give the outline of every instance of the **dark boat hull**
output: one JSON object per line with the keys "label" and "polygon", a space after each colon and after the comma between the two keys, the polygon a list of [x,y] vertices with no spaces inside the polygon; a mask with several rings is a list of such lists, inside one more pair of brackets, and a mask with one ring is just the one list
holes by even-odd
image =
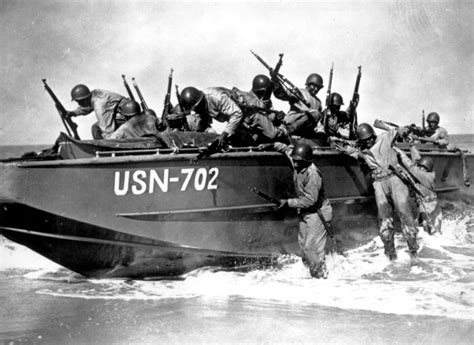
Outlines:
{"label": "dark boat hull", "polygon": [[[87,276],[96,277],[128,277],[139,278],[178,275],[203,266],[234,267],[244,265],[269,265],[281,254],[299,253],[297,242],[297,214],[280,214],[276,208],[250,191],[250,185],[278,198],[287,198],[294,195],[291,166],[285,156],[277,153],[245,152],[218,154],[195,164],[189,162],[196,154],[151,154],[129,155],[122,153],[116,156],[46,161],[0,163],[1,188],[0,203],[0,233],[11,240],[24,245],[67,268]],[[376,211],[370,179],[363,173],[357,161],[330,150],[321,149],[315,153],[315,162],[322,172],[326,188],[334,208],[333,227],[338,246],[343,249],[352,248],[367,242],[377,235]],[[437,185],[440,198],[472,200],[472,189],[463,185],[463,166],[458,154],[444,152],[428,152],[434,158],[438,176]]]}

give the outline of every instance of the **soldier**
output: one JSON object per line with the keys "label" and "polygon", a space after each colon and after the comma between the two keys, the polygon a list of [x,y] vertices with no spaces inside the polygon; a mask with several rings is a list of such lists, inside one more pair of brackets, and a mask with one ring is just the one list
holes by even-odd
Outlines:
{"label": "soldier", "polygon": [[141,112],[140,105],[135,101],[129,100],[124,103],[122,109],[122,113],[128,120],[107,138],[110,139],[123,139],[140,137],[148,135],[155,135],[158,131],[157,126],[158,122],[156,114],[153,110],[149,109],[144,112]]}
{"label": "soldier", "polygon": [[437,232],[441,233],[442,217],[442,211],[437,201],[437,197],[435,189],[435,182],[434,163],[432,157],[422,157],[417,149],[414,141],[410,139],[411,160],[403,151],[396,147],[394,147],[403,165],[417,180],[415,183],[418,189],[423,195],[415,194],[415,196],[419,210],[420,221],[425,231],[431,235]]}
{"label": "soldier", "polygon": [[369,124],[363,123],[357,127],[358,144],[359,148],[352,147],[348,145],[341,146],[339,143],[335,145],[339,150],[356,158],[360,158],[364,160],[370,170],[374,189],[380,225],[379,233],[385,248],[385,253],[391,261],[396,260],[397,256],[394,243],[394,234],[393,215],[396,210],[402,225],[402,231],[407,242],[412,265],[417,263],[417,252],[419,248],[417,241],[417,231],[408,200],[409,196],[409,192],[408,188],[403,181],[390,170],[389,165],[395,166],[398,162],[396,153],[392,146],[393,141],[400,135],[405,136],[409,129],[405,127],[393,128],[377,136],[372,128]]}
{"label": "soldier", "polygon": [[352,140],[356,139],[355,128],[355,107],[351,104],[346,111],[341,111],[340,109],[343,104],[343,97],[338,93],[335,92],[330,94],[328,109],[324,109],[322,125],[327,136],[345,139],[348,140]]}
{"label": "soldier", "polygon": [[74,87],[71,92],[72,101],[76,101],[80,107],[68,113],[69,116],[82,116],[87,115],[94,111],[98,120],[99,121],[92,126],[92,135],[94,139],[107,139],[122,124],[127,120],[120,113],[121,108],[128,99],[121,95],[109,91],[98,89],[90,90],[86,85],[80,84]]}
{"label": "soldier", "polygon": [[431,139],[436,140],[436,144],[440,145],[440,147],[447,147],[449,143],[449,139],[448,134],[446,129],[439,126],[440,116],[435,112],[431,112],[427,117],[428,128],[423,131],[423,136],[427,137]]}
{"label": "soldier", "polygon": [[282,100],[289,101],[290,105],[290,110],[284,120],[289,135],[298,135],[303,137],[310,138],[315,136],[314,130],[321,118],[322,106],[317,94],[322,87],[323,89],[323,79],[319,74],[313,73],[308,76],[306,80],[306,88],[298,88],[297,90],[309,106],[309,108],[299,100],[295,98],[290,94],[278,83],[275,85],[274,96]]}
{"label": "soldier", "polygon": [[277,151],[285,153],[289,157],[294,169],[294,178],[297,197],[286,200],[281,200],[280,210],[286,207],[298,209],[299,223],[298,241],[303,254],[303,261],[309,268],[311,276],[315,278],[327,278],[327,270],[325,262],[325,247],[327,239],[327,232],[326,227],[330,222],[332,218],[332,207],[328,198],[325,192],[321,173],[312,161],[313,155],[311,146],[305,143],[298,143],[293,147],[280,143],[274,143],[274,147]]}
{"label": "soldier", "polygon": [[273,121],[278,122],[274,113],[269,114],[264,112],[266,109],[270,110],[261,98],[259,98],[256,93],[252,91],[248,92],[242,91],[234,87],[230,93],[231,97],[242,110],[244,119],[243,123],[250,133],[255,144],[265,143],[277,141],[285,142],[289,142],[289,139],[286,130],[283,126],[276,127]]}
{"label": "soldier", "polygon": [[[262,101],[265,107],[265,108],[270,109],[272,108],[272,102],[270,98],[266,99],[267,95],[270,92],[268,91],[271,86],[271,81],[269,77],[265,75],[260,74],[260,75],[255,76],[252,82],[252,87],[251,92],[253,92],[256,96],[256,97]],[[271,97],[271,92],[270,95]]]}
{"label": "soldier", "polygon": [[[242,129],[243,113],[241,109],[231,97],[231,90],[220,87],[216,87],[208,88],[203,91],[197,89],[193,87],[188,87],[182,90],[181,95],[182,105],[186,113],[193,111],[200,115],[203,121],[215,120],[219,122],[228,122],[225,128],[218,138],[219,148],[223,148],[231,138],[233,143],[239,144],[249,139],[240,137],[245,133]],[[233,135],[238,131],[238,135]]]}

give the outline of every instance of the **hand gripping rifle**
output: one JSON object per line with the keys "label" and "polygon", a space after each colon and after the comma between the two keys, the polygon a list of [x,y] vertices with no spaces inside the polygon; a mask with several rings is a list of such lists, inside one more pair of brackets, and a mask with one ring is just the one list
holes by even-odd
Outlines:
{"label": "hand gripping rifle", "polygon": [[[279,53],[279,60],[276,65],[275,68],[270,70],[270,74],[271,78],[270,86],[267,89],[265,94],[263,98],[264,101],[270,99],[275,86],[278,81],[277,77],[279,73],[279,71],[282,65],[283,53]],[[253,54],[256,56],[258,55]]]}
{"label": "hand gripping rifle", "polygon": [[63,123],[69,136],[71,136],[71,132],[73,133],[73,137],[77,140],[81,140],[78,134],[77,129],[78,125],[74,122],[72,120],[68,114],[68,111],[67,111],[51,89],[46,82],[46,79],[42,79],[42,81],[46,90],[49,94],[53,100]]}
{"label": "hand gripping rifle", "polygon": [[[280,200],[269,195],[259,190],[255,187],[252,187],[248,186],[249,190],[250,190],[262,198],[278,206],[280,206],[281,202]],[[319,208],[316,210],[322,222],[329,237],[333,238],[334,236],[331,226],[326,220],[323,215],[320,209]]]}
{"label": "hand gripping rifle", "polygon": [[[437,144],[437,140],[420,136],[423,132],[417,127],[409,126],[409,130],[413,139],[418,140],[422,142],[427,142],[435,144]],[[374,127],[384,130],[388,130],[391,128],[388,126],[396,127],[394,128],[399,128],[399,125],[396,124],[388,121],[385,121],[376,119],[374,122]]]}
{"label": "hand gripping rifle", "polygon": [[204,158],[208,157],[220,151],[219,146],[219,141],[217,138],[216,140],[209,144],[208,147],[203,149],[197,156],[190,161],[195,164],[200,160]]}
{"label": "hand gripping rifle", "polygon": [[257,59],[260,62],[268,69],[274,80],[280,84],[291,97],[297,100],[303,104],[309,109],[311,105],[304,98],[299,90],[294,84],[281,74],[279,72],[275,73],[275,72],[261,57],[251,50],[251,52]]}
{"label": "hand gripping rifle", "polygon": [[330,98],[331,94],[332,83],[333,77],[334,63],[332,63],[329,76],[329,81],[327,90],[326,103],[326,107],[329,107],[331,100]]}
{"label": "hand gripping rifle", "polygon": [[134,101],[135,101],[135,98],[129,85],[126,79],[126,77],[123,73],[122,76],[123,82],[130,99]]}
{"label": "hand gripping rifle", "polygon": [[417,183],[414,178],[414,177],[409,171],[397,164],[397,166],[391,165],[389,165],[390,170],[395,173],[396,177],[397,175],[407,187],[412,190],[419,196],[423,198],[425,196],[424,195],[417,185]]}
{"label": "hand gripping rifle", "polygon": [[168,127],[167,114],[168,116],[171,104],[170,101],[171,97],[172,79],[173,69],[171,69],[168,79],[167,93],[164,100],[164,106],[162,114],[162,123],[166,126],[164,127]]}
{"label": "hand gripping rifle", "polygon": [[135,81],[135,78],[132,78],[132,82],[135,89],[140,100],[141,106],[142,106],[142,110],[146,110],[149,109],[149,108],[143,96],[139,87]]}

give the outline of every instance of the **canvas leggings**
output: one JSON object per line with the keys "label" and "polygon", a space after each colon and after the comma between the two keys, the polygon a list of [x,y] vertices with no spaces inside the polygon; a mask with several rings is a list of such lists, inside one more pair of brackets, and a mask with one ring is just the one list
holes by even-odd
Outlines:
{"label": "canvas leggings", "polygon": [[419,206],[420,216],[424,230],[430,234],[434,234],[435,232],[441,233],[442,218],[442,212],[441,208],[438,204],[437,200],[428,201],[418,200]]}
{"label": "canvas leggings", "polygon": [[392,176],[382,180],[378,180],[373,183],[380,224],[379,234],[384,244],[385,254],[389,256],[396,255],[394,240],[394,235],[393,216],[395,210],[400,218],[402,227],[402,231],[407,242],[410,253],[416,253],[419,248],[416,237],[418,231],[416,227],[409,201],[409,191],[406,185],[396,176]]}
{"label": "canvas leggings", "polygon": [[[325,263],[325,247],[327,239],[327,233],[323,223],[317,213],[307,213],[305,214],[300,214],[299,219],[298,243],[303,253],[303,262],[308,265],[312,276],[319,278],[324,277],[327,273]],[[329,223],[332,218],[332,207],[323,207],[321,210],[325,220]]]}

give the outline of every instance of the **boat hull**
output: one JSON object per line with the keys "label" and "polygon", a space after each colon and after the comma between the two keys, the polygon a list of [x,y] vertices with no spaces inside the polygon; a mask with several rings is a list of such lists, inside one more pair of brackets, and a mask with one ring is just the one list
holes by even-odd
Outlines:
{"label": "boat hull", "polygon": [[[56,160],[0,163],[0,233],[11,240],[24,245],[67,268],[86,276],[97,277],[125,277],[138,278],[179,275],[202,266],[232,267],[246,265],[266,265],[274,263],[277,256],[283,254],[300,254],[297,242],[298,218],[296,214],[283,214],[272,204],[250,191],[248,187],[256,187],[262,191],[277,198],[288,198],[295,195],[291,165],[284,155],[272,152],[236,152],[214,155],[195,164],[190,163],[195,154],[147,154]],[[357,161],[332,150],[315,151],[315,163],[321,170],[327,192],[332,202],[334,214],[332,223],[337,249],[343,250],[365,244],[377,235],[377,215],[370,178],[364,172]],[[472,188],[465,187],[462,160],[456,153],[425,152],[435,160],[439,198],[472,201]],[[467,154],[467,163],[473,159]]]}

